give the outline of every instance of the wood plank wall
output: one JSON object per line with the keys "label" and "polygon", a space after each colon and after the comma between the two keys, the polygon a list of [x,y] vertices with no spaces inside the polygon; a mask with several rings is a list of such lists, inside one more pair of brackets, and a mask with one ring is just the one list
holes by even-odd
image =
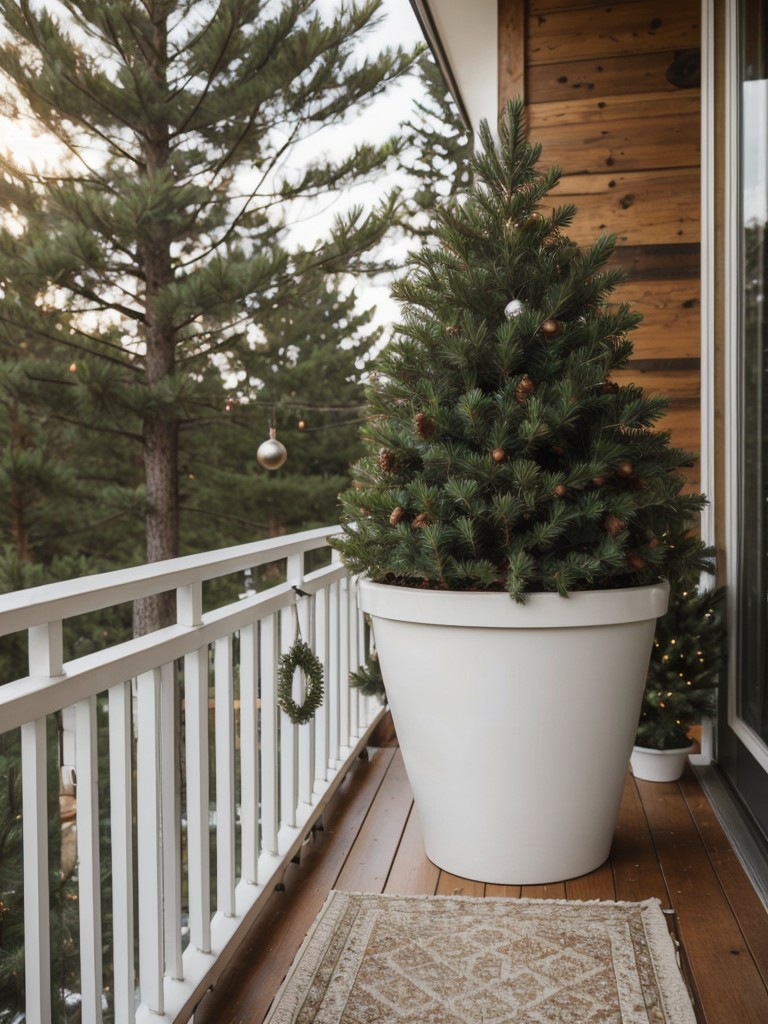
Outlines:
{"label": "wood plank wall", "polygon": [[[616,258],[630,273],[630,281],[615,293],[618,300],[630,301],[645,317],[634,336],[635,352],[631,367],[618,376],[669,396],[672,404],[662,426],[672,430],[673,443],[697,454],[700,447],[700,93],[699,81],[700,0],[617,0],[607,5],[588,0],[499,0],[499,105],[518,93],[525,95],[531,139],[543,144],[542,163],[560,165],[564,175],[554,196],[562,202],[575,202],[579,211],[569,234],[581,244],[590,244],[601,231],[618,235]],[[698,489],[699,465],[686,472],[689,489]]]}

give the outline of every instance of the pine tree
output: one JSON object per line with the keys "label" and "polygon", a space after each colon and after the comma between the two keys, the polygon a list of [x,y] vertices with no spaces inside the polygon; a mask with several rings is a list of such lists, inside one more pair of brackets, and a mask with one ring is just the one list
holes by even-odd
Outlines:
{"label": "pine tree", "polygon": [[14,557],[20,565],[51,566],[56,559],[86,557],[91,573],[112,565],[141,562],[141,533],[134,525],[140,517],[144,499],[139,458],[133,460],[124,429],[118,430],[95,409],[91,396],[94,385],[87,359],[74,360],[63,345],[53,344],[45,335],[56,330],[46,317],[40,315],[33,300],[26,303],[12,293],[3,257],[13,260],[12,254],[0,254],[0,286],[3,290],[0,319],[0,489],[7,499],[0,508],[0,547],[6,546],[6,558]]}
{"label": "pine tree", "polygon": [[639,324],[639,315],[608,298],[624,273],[606,268],[614,240],[604,236],[582,251],[564,233],[576,213],[572,205],[550,208],[548,198],[560,171],[539,169],[540,148],[527,142],[521,101],[507,105],[496,144],[486,123],[480,129],[481,150],[474,161],[474,182],[466,196],[439,211],[436,245],[419,250],[393,292],[405,307],[396,342],[384,349],[369,393],[370,415],[363,434],[368,454],[357,467],[358,485],[343,496],[343,538],[338,543],[350,568],[381,582],[437,589],[506,590],[519,602],[531,591],[569,591],[639,585],[663,578],[695,578],[706,567],[703,544],[688,532],[705,500],[702,495],[682,494],[683,476],[674,471],[690,458],[670,445],[669,432],[654,429],[667,403],[633,384],[619,385],[610,375],[628,362],[633,347],[627,334]]}
{"label": "pine tree", "polygon": [[657,749],[687,748],[691,742],[688,735],[691,725],[716,712],[718,678],[726,659],[724,607],[725,591],[723,587],[712,591],[693,589],[672,592],[669,611],[658,622],[651,657],[636,740],[637,745]]}
{"label": "pine tree", "polygon": [[418,70],[423,92],[415,102],[413,115],[403,123],[405,146],[399,163],[414,185],[409,191],[409,215],[402,222],[407,234],[428,242],[434,229],[434,213],[439,204],[466,191],[471,179],[472,136],[463,123],[440,70],[430,53],[426,53],[419,59]]}
{"label": "pine tree", "polygon": [[[224,0],[213,7],[202,0],[116,0],[110,3],[64,0],[55,8],[0,0],[4,34],[0,63],[7,85],[3,114],[30,110],[38,125],[57,139],[72,157],[54,172],[27,171],[5,159],[0,187],[0,206],[13,214],[0,249],[8,252],[10,235],[16,240],[15,281],[39,289],[36,302],[56,320],[48,339],[82,351],[87,390],[113,431],[140,437],[145,488],[146,559],[174,557],[179,551],[179,429],[197,418],[198,406],[209,407],[212,361],[224,378],[237,372],[253,341],[254,324],[288,291],[296,291],[307,268],[339,273],[359,270],[395,215],[396,199],[386,196],[374,212],[353,205],[339,215],[326,238],[297,245],[290,237],[292,210],[315,197],[344,192],[385,168],[398,152],[399,143],[363,144],[334,158],[296,151],[300,169],[289,167],[294,148],[322,126],[339,123],[409,69],[415,56],[397,49],[364,60],[356,56],[355,43],[376,18],[381,0],[343,8],[326,24],[314,11],[314,0],[286,0],[266,8],[257,0]],[[151,599],[141,603],[136,627],[140,633],[172,618],[172,601]]]}

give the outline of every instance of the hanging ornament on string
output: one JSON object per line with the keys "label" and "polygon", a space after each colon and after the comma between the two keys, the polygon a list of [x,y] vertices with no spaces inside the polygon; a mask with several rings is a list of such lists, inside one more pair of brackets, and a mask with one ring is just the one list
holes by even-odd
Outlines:
{"label": "hanging ornament on string", "polygon": [[273,424],[270,428],[270,434],[269,439],[265,440],[259,447],[257,451],[257,460],[262,467],[270,471],[276,470],[282,467],[286,461],[287,457],[287,450],[283,444],[277,440],[276,433],[276,428]]}

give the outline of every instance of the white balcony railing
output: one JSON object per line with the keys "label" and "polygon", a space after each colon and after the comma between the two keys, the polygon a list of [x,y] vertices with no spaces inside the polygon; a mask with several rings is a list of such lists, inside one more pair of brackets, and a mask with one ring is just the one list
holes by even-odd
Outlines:
{"label": "white balcony railing", "polygon": [[[100,1024],[105,1004],[116,1024],[163,1020],[184,1022],[223,968],[236,942],[302,845],[350,762],[361,750],[382,709],[348,686],[349,673],[365,661],[365,631],[353,584],[335,554],[323,568],[305,572],[306,553],[327,547],[330,528],[36,588],[0,597],[0,635],[28,632],[30,676],[0,685],[0,733],[21,728],[26,996],[26,1024],[48,1024],[52,1017],[48,822],[49,715],[71,722],[71,734],[61,748],[73,751],[74,765],[64,768],[76,782],[77,888],[82,1021]],[[64,621],[171,589],[177,593],[177,624],[65,662]],[[326,697],[312,724],[295,727],[277,707],[275,697],[278,660],[296,638],[296,622],[325,667]],[[203,583],[226,575],[246,572],[275,563],[286,581],[204,613]],[[107,761],[109,806],[98,808],[99,772]],[[105,993],[102,948],[112,949],[111,984]],[[111,875],[111,907],[102,906],[102,873]],[[106,832],[109,864],[99,862]],[[110,916],[109,935],[101,922]]]}

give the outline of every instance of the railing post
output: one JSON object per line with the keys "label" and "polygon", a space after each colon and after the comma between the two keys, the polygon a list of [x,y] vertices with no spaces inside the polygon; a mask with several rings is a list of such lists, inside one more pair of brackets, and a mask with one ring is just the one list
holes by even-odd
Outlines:
{"label": "railing post", "polygon": [[135,1015],[135,978],[133,893],[132,774],[131,736],[131,682],[122,682],[109,690],[109,745],[111,846],[112,868],[113,1004],[114,1024],[133,1024]]}
{"label": "railing post", "polygon": [[348,682],[350,672],[357,669],[359,662],[359,614],[357,605],[355,584],[352,578],[348,577],[345,581],[347,594],[348,648],[348,664],[347,671],[341,681],[348,700],[350,711],[350,747],[359,736],[362,730],[360,720],[360,692],[356,689],[350,689]]}
{"label": "railing post", "polygon": [[82,1014],[83,1019],[99,1024],[102,1019],[101,1001],[103,984],[102,965],[101,888],[99,844],[99,825],[96,700],[94,696],[76,703],[76,804],[80,941],[80,955]]}
{"label": "railing post", "polygon": [[[47,761],[47,737],[46,718],[42,717],[21,725],[24,891],[25,970],[26,1016],[28,1024],[50,1024],[52,1011],[51,997],[50,902],[48,852]],[[63,633],[61,621],[57,621],[28,629],[29,675],[52,677],[61,675],[63,665]]]}
{"label": "railing post", "polygon": [[[279,716],[280,792],[280,825],[296,826],[297,796],[297,771],[298,763],[297,740],[298,725],[293,724],[286,713],[280,709]],[[285,655],[293,642],[295,630],[292,607],[281,609],[279,617],[280,627],[280,655]],[[294,701],[297,696],[294,685],[293,695]]]}
{"label": "railing post", "polygon": [[258,688],[258,624],[252,624],[240,630],[240,747],[241,769],[241,874],[243,881],[249,884],[258,884],[259,832],[259,796],[260,780],[258,710],[257,696]]}
{"label": "railing post", "polygon": [[[298,747],[296,796],[299,803],[311,803],[314,781],[314,755],[316,719],[298,729]],[[298,596],[296,603],[296,613],[299,632],[303,640],[317,652],[317,646],[314,628],[314,597]],[[288,579],[291,584],[301,590],[304,580],[304,555],[299,555],[289,559],[288,570]],[[301,701],[303,697],[299,678],[294,679],[294,700]]]}
{"label": "railing post", "polygon": [[173,980],[183,980],[183,969],[181,939],[181,827],[180,804],[180,705],[177,670],[174,664],[167,664],[161,667],[160,694],[160,749],[161,811],[163,882],[164,940],[165,974]]}
{"label": "railing post", "polygon": [[349,577],[341,580],[339,584],[340,592],[339,627],[340,631],[339,646],[339,692],[340,714],[339,736],[341,748],[349,748],[351,739],[350,700],[349,687],[345,684],[348,679],[350,668],[350,637],[349,590]]}
{"label": "railing post", "polygon": [[137,838],[139,895],[139,955],[141,1002],[153,1013],[160,1014],[164,1013],[163,966],[163,914],[159,737],[160,723],[160,669],[154,669],[139,676],[137,680],[138,726],[137,737]]}
{"label": "railing post", "polygon": [[21,726],[24,875],[24,912],[26,1017],[28,1024],[51,1024],[51,984],[48,849],[47,767],[46,718],[39,718]]}
{"label": "railing post", "polygon": [[276,637],[277,620],[273,614],[261,620],[260,639],[261,682],[261,729],[262,833],[262,841],[265,852],[277,855],[278,849],[279,809],[278,766],[278,711],[276,703],[277,648]]}
{"label": "railing post", "polygon": [[329,643],[328,672],[328,689],[327,693],[328,707],[329,757],[335,766],[339,763],[341,742],[341,696],[339,682],[340,678],[341,644],[341,609],[340,582],[330,585],[328,599]]}
{"label": "railing post", "polygon": [[[204,953],[210,953],[211,941],[209,859],[210,853],[209,820],[208,729],[208,650],[206,645],[184,657],[185,687],[185,712],[188,882],[190,942],[193,947]],[[202,582],[189,587],[180,588],[177,592],[177,617],[180,625],[196,626],[202,623]]]}
{"label": "railing post", "polygon": [[333,705],[332,690],[332,676],[333,668],[330,656],[329,631],[329,618],[328,613],[330,597],[329,587],[325,587],[317,593],[315,600],[315,651],[324,665],[325,695],[322,706],[318,709],[315,719],[315,779],[322,783],[328,779],[329,755],[329,729],[330,709]]}
{"label": "railing post", "polygon": [[215,694],[215,730],[217,873],[217,910],[227,916],[235,916],[235,824],[234,819],[235,797],[234,770],[234,698],[231,635],[216,640],[214,660]]}

